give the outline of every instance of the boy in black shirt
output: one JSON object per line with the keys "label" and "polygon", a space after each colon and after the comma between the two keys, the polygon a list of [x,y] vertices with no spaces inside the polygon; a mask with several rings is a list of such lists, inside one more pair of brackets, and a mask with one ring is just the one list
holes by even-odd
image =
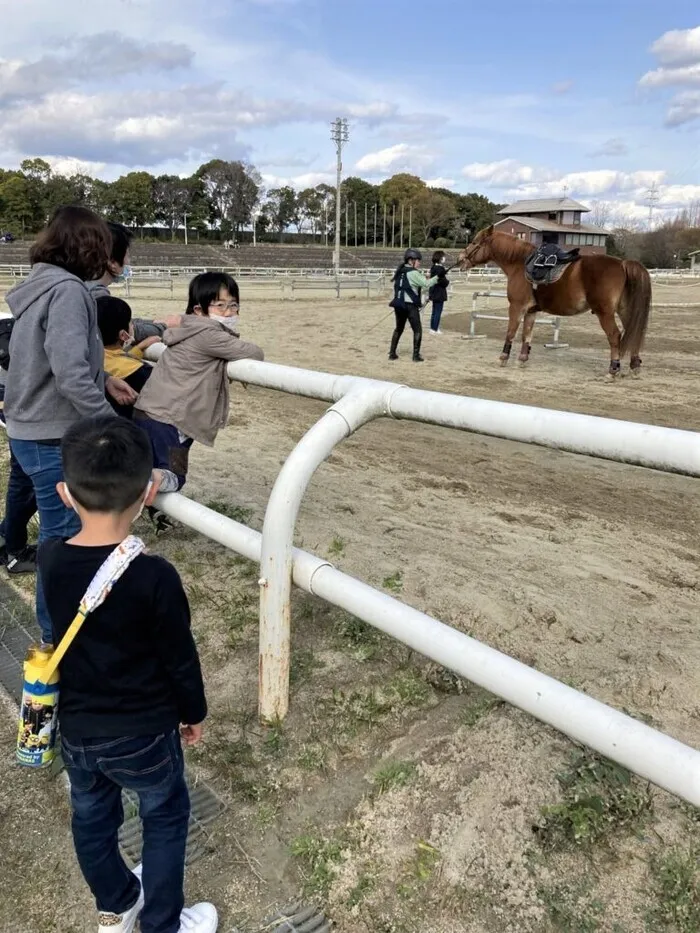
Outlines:
{"label": "boy in black shirt", "polygon": [[[189,604],[177,572],[165,559],[140,553],[126,569],[100,607],[88,616],[60,664],[62,752],[71,782],[74,842],[80,867],[97,901],[100,933],[131,933],[141,913],[141,933],[216,933],[216,909],[208,903],[183,910],[184,859],[190,808],[180,738],[189,746],[199,741],[207,710],[200,665],[190,628]],[[157,484],[152,484],[152,451],[147,435],[126,419],[102,417],[80,421],[65,434],[62,443],[64,482],[58,485],[62,500],[81,518],[82,530],[68,541],[50,540],[39,546],[39,569],[57,646],[72,621],[85,591],[105,559],[129,534],[130,525],[155,496]],[[142,871],[129,872],[118,850],[118,830],[123,820],[122,787],[138,793],[144,838]]]}

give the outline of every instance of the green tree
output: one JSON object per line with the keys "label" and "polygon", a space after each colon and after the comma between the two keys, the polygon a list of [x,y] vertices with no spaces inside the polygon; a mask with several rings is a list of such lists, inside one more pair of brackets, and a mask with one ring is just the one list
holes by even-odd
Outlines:
{"label": "green tree", "polygon": [[398,206],[402,203],[406,204],[417,198],[426,188],[425,182],[417,176],[407,173],[398,173],[381,183],[378,190],[379,196],[382,203],[388,206]]}
{"label": "green tree", "polygon": [[261,190],[261,177],[255,166],[239,161],[229,162],[217,159],[200,166],[195,176],[201,180],[210,208],[210,215],[212,222],[216,223],[225,235],[228,231],[237,232],[245,225],[250,222],[253,209],[258,202]]}
{"label": "green tree", "polygon": [[47,185],[51,177],[51,167],[46,161],[40,158],[26,159],[21,162],[20,169],[27,181],[27,189],[32,211],[30,223],[31,227],[36,230],[43,226],[48,218],[47,197]]}
{"label": "green tree", "polygon": [[272,227],[277,231],[280,243],[283,242],[285,229],[292,224],[297,213],[297,194],[289,185],[269,190],[264,207],[264,212],[269,219]]}
{"label": "green tree", "polygon": [[155,179],[153,192],[155,213],[156,219],[166,223],[171,233],[171,239],[175,240],[175,232],[183,221],[185,213],[192,215],[193,203],[201,187],[198,179],[190,178],[182,178],[172,175],[162,175]]}
{"label": "green tree", "polygon": [[32,228],[33,216],[33,208],[29,183],[26,177],[20,173],[7,173],[0,183],[0,216],[3,220],[3,226],[15,233],[20,233],[24,236],[27,231]]}
{"label": "green tree", "polygon": [[140,228],[143,237],[143,228],[155,220],[154,187],[155,180],[151,174],[144,171],[131,172],[119,178],[108,187],[105,200],[112,219],[119,221],[127,226]]}
{"label": "green tree", "polygon": [[[379,189],[361,178],[350,176],[343,181],[341,187],[341,203],[343,211],[348,210],[347,225],[350,241],[365,244],[365,207],[367,207],[368,219],[379,198]],[[354,228],[357,221],[357,230]]]}
{"label": "green tree", "polygon": [[302,223],[308,223],[314,240],[317,234],[321,221],[321,216],[323,204],[320,192],[315,188],[306,188],[299,192],[297,196],[297,210]]}
{"label": "green tree", "polygon": [[448,234],[459,217],[459,211],[454,199],[449,196],[428,188],[420,193],[412,204],[413,210],[413,229],[422,234],[422,243],[430,237],[437,238]]}
{"label": "green tree", "polygon": [[469,230],[469,238],[473,237],[479,230],[486,228],[498,219],[497,214],[498,210],[504,206],[493,202],[485,196],[477,193],[469,193],[465,195],[452,195],[455,199],[461,222],[461,227],[464,231]]}

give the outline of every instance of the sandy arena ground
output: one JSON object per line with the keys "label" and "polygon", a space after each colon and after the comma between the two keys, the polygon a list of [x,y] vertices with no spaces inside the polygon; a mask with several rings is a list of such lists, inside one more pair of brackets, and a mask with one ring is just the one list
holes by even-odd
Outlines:
{"label": "sandy arena ground", "polygon": [[[231,805],[212,839],[213,854],[198,862],[192,874],[194,894],[211,895],[223,908],[222,930],[253,929],[250,918],[294,895],[304,880],[346,933],[464,933],[549,931],[643,933],[648,927],[650,867],[663,846],[698,839],[698,824],[665,795],[656,792],[652,825],[640,838],[624,834],[601,853],[533,855],[533,832],[542,805],[558,800],[557,774],[572,753],[568,741],[517,711],[492,706],[470,688],[442,688],[420,661],[382,640],[366,653],[332,613],[303,598],[295,603],[295,651],[300,672],[286,729],[264,733],[255,724],[255,574],[184,528],[157,545],[186,574],[212,705],[210,740],[190,761]],[[342,445],[316,475],[302,505],[295,543],[331,559],[346,571],[544,671],[700,747],[697,533],[700,529],[697,480],[406,422],[368,425]],[[590,314],[565,322],[561,333],[570,350],[545,351],[550,329],[539,325],[528,368],[498,366],[503,325],[479,322],[486,339],[465,341],[471,287],[448,303],[441,337],[424,337],[424,364],[412,364],[408,330],[395,365],[385,359],[392,325],[385,299],[267,301],[243,295],[242,334],[264,346],[268,360],[309,368],[385,378],[424,388],[696,430],[700,429],[700,284],[655,289],[656,302],[679,305],[654,310],[641,378],[607,382],[607,340]],[[233,386],[231,420],[212,451],[195,444],[186,494],[225,509],[247,509],[257,528],[280,465],[325,405],[259,389]],[[71,908],[71,926],[33,926],[31,907],[10,922],[6,886],[0,905],[1,933],[92,929],[89,903],[71,862],[66,885],[87,919]],[[371,790],[377,768],[396,760],[413,762],[413,778],[378,795]],[[339,857],[290,858],[298,837],[339,840]],[[250,618],[232,627],[221,622],[231,605],[208,602],[207,589],[226,599],[233,587]],[[136,314],[171,314],[180,304],[156,297],[131,299]],[[370,688],[387,701],[368,718],[357,714],[357,696]],[[62,843],[53,847],[53,859],[72,860],[64,811]],[[420,690],[395,682],[421,669]],[[314,888],[319,860],[329,876]],[[347,733],[343,714],[363,722]],[[693,926],[656,926],[688,933]]]}

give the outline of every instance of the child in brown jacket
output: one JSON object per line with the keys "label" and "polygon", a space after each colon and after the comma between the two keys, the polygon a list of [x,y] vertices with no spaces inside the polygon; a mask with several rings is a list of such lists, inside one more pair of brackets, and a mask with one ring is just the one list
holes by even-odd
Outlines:
{"label": "child in brown jacket", "polygon": [[227,423],[229,408],[229,383],[226,363],[242,359],[264,360],[264,353],[257,345],[240,340],[238,329],[239,289],[234,279],[226,273],[208,272],[196,276],[190,284],[188,305],[180,326],[167,330],[162,337],[168,350],[163,354],[135,404],[133,420],[149,434],[153,450],[155,468],[165,472],[160,492],[172,492],[181,489],[186,481],[189,450],[195,440],[212,447],[217,433]]}

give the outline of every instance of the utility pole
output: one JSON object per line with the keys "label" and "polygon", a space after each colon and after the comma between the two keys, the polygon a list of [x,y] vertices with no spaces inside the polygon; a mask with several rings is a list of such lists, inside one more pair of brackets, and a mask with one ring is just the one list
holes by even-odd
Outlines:
{"label": "utility pole", "polygon": [[187,217],[187,212],[185,212],[184,215],[184,228],[185,244],[187,247],[188,243],[188,238]]}
{"label": "utility pole", "polygon": [[259,213],[257,210],[253,210],[252,215],[252,225],[253,241],[253,245],[255,248],[257,244],[256,235],[257,220]]}
{"label": "utility pole", "polygon": [[383,206],[384,207],[383,216],[383,248],[386,248],[387,243],[386,230],[387,210],[387,206],[385,202]]}
{"label": "utility pole", "polygon": [[400,226],[400,248],[403,249],[404,243],[404,204],[402,201],[401,205]]}
{"label": "utility pole", "polygon": [[345,246],[347,250],[349,243],[349,201],[346,196],[345,207]]}
{"label": "utility pole", "polygon": [[412,245],[412,213],[413,209],[412,204],[409,207],[409,238],[408,243],[409,249]]}
{"label": "utility pole", "polygon": [[396,205],[394,202],[392,212],[391,242],[391,246],[393,250],[395,243],[396,216]]}
{"label": "utility pole", "polygon": [[653,211],[656,204],[660,199],[660,196],[656,182],[653,182],[647,194],[647,201],[649,205],[648,230],[651,230],[653,222]]}
{"label": "utility pole", "polygon": [[356,249],[358,245],[357,217],[357,203],[355,199],[353,203],[354,205],[354,245]]}
{"label": "utility pole", "polygon": [[376,201],[374,205],[373,232],[373,245],[376,249],[377,243],[377,204]]}
{"label": "utility pole", "polygon": [[342,161],[342,149],[349,139],[348,120],[338,117],[331,125],[331,139],[336,144],[337,160],[336,208],[334,264],[335,275],[338,275],[340,268],[340,239],[341,205]]}
{"label": "utility pole", "polygon": [[368,205],[365,201],[364,211],[365,215],[364,222],[364,246],[367,247],[368,243]]}

